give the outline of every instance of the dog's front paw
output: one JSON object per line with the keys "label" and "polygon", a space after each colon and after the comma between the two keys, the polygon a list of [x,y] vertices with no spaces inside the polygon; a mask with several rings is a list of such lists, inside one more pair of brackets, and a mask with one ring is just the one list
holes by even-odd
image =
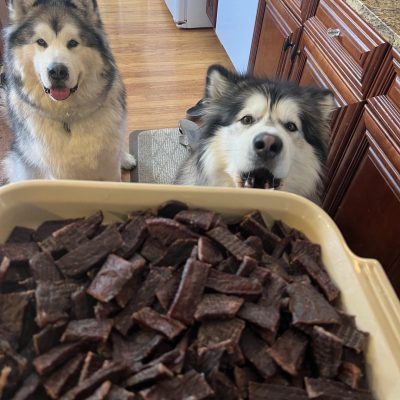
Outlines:
{"label": "dog's front paw", "polygon": [[132,154],[124,152],[122,158],[121,167],[126,170],[130,170],[134,168],[137,164],[135,157]]}

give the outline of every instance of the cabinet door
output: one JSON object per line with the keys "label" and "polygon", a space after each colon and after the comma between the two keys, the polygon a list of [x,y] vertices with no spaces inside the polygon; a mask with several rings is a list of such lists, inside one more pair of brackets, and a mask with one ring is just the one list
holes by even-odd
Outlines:
{"label": "cabinet door", "polygon": [[206,7],[206,12],[211,22],[213,27],[215,28],[216,24],[217,13],[218,5],[218,0],[207,0]]}
{"label": "cabinet door", "polygon": [[392,121],[397,120],[397,126],[382,120],[378,115],[388,104],[384,98],[376,98],[366,106],[366,112],[356,131],[354,138],[350,144],[348,153],[351,157],[352,163],[350,170],[351,179],[350,183],[334,217],[346,240],[350,247],[357,255],[375,258],[381,262],[388,276],[398,295],[400,295],[400,136],[397,127],[400,122],[400,112],[392,108],[389,113]]}
{"label": "cabinet door", "polygon": [[271,0],[266,2],[262,26],[259,39],[253,71],[254,74],[260,76],[266,76],[270,78],[285,79],[289,77],[292,66],[292,54],[295,55],[295,48],[298,44],[301,32],[301,24],[290,12],[284,3],[278,0]]}

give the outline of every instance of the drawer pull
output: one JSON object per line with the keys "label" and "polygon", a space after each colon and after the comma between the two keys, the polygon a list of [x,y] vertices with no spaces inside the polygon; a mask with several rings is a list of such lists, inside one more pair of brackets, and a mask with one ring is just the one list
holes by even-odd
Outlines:
{"label": "drawer pull", "polygon": [[340,29],[336,28],[328,28],[327,31],[327,35],[332,38],[338,37],[342,34],[341,33]]}
{"label": "drawer pull", "polygon": [[294,44],[290,42],[290,38],[288,37],[287,37],[284,42],[283,46],[283,50],[284,52],[289,48],[294,46]]}

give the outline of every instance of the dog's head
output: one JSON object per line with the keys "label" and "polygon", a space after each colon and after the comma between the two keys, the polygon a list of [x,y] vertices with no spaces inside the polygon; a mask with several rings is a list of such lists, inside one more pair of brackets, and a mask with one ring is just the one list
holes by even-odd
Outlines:
{"label": "dog's head", "polygon": [[6,37],[8,73],[20,87],[20,91],[30,102],[43,108],[51,106],[49,100],[65,103],[73,101],[83,92],[82,103],[100,96],[102,91],[113,78],[112,74],[114,61],[108,49],[102,28],[96,0],[13,0],[9,3],[10,13],[10,24],[6,31]]}
{"label": "dog's head", "polygon": [[203,153],[204,169],[210,164],[230,176],[235,186],[262,188],[275,188],[281,185],[297,172],[304,170],[309,174],[312,168],[314,174],[319,174],[321,162],[325,160],[328,137],[329,116],[334,108],[334,100],[330,91],[316,88],[302,88],[287,82],[277,82],[231,73],[221,66],[215,65],[209,68],[207,75],[205,97],[190,112],[196,114],[202,118],[204,125],[202,129]]}

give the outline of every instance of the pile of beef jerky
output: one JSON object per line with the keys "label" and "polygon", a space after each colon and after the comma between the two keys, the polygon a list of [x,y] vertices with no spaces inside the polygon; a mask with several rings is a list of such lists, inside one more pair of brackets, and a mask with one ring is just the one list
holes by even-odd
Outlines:
{"label": "pile of beef jerky", "polygon": [[0,399],[99,399],[118,400],[197,399],[304,400],[308,399],[355,400],[373,399],[365,381],[363,353],[368,335],[356,328],[355,319],[334,307],[340,294],[321,263],[320,247],[312,243],[300,232],[276,221],[270,231],[257,210],[234,221],[224,221],[220,215],[208,210],[190,209],[183,203],[171,201],[160,206],[156,213],[148,211],[130,213],[126,221],[104,225],[102,212],[80,219],[45,222],[35,230],[17,226],[0,249]]}

